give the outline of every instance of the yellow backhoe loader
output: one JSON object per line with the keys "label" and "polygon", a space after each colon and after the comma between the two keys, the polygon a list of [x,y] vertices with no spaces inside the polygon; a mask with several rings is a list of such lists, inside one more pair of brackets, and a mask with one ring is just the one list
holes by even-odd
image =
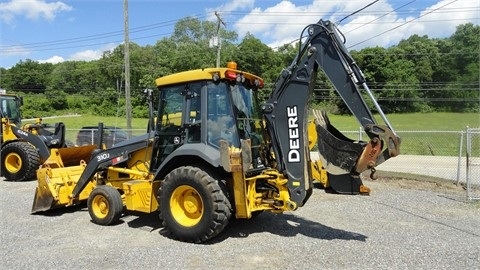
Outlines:
{"label": "yellow backhoe loader", "polygon": [[[76,166],[62,166],[63,154],[53,155],[37,172],[38,184],[31,212],[46,211],[53,208],[71,206],[86,201],[90,217],[96,224],[107,225],[117,222],[125,209],[147,213],[158,212],[163,225],[173,238],[183,241],[199,243],[207,241],[222,232],[231,218],[247,219],[262,211],[281,212],[295,210],[305,205],[313,191],[315,166],[325,167],[328,185],[338,193],[357,194],[364,192],[360,174],[367,170],[375,171],[375,166],[399,154],[399,139],[370,91],[360,70],[345,47],[333,22],[321,20],[306,27],[300,36],[306,37],[291,65],[281,73],[268,100],[264,104],[258,101],[257,94],[265,85],[259,76],[237,69],[236,64],[231,62],[226,68],[207,68],[182,72],[155,79],[158,89],[147,91],[150,109],[156,104],[156,122],[152,112],[147,134],[121,142],[108,149],[94,149],[87,160],[79,160]],[[315,129],[308,128],[309,106],[318,69],[323,70],[369,137],[369,141],[353,141],[341,134],[330,122],[325,113],[315,112]],[[385,123],[379,126],[362,96],[361,88],[367,93]],[[309,155],[315,132],[320,161],[314,163]]]}
{"label": "yellow backhoe loader", "polygon": [[[78,153],[78,149],[75,150],[65,149],[58,150],[67,146],[65,142],[65,127],[63,123],[56,123],[55,128],[53,132],[47,129],[41,118],[36,118],[35,123],[27,124],[22,125],[22,121],[20,108],[23,103],[23,98],[15,94],[8,94],[4,91],[0,92],[0,114],[1,118],[0,135],[0,175],[5,177],[7,181],[26,181],[36,179],[36,172],[40,165],[46,161],[50,155],[50,149],[63,152],[63,158],[68,164],[68,159],[72,157],[72,154]],[[73,162],[77,162],[77,157],[75,157]]]}

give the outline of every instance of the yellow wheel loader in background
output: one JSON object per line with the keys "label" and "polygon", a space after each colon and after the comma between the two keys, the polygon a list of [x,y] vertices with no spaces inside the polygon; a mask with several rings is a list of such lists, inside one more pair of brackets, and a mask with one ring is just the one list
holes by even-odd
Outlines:
{"label": "yellow wheel loader in background", "polygon": [[[41,118],[36,118],[35,123],[22,125],[22,121],[20,108],[23,104],[23,98],[14,94],[8,94],[3,90],[0,94],[0,114],[1,118],[0,135],[0,175],[5,177],[7,181],[24,181],[36,179],[36,172],[40,165],[46,161],[51,154],[49,149],[57,149],[66,147],[65,140],[65,127],[63,123],[56,123],[54,132],[49,131],[43,123]],[[63,158],[65,162],[72,153],[68,153],[68,150],[63,149]]]}
{"label": "yellow wheel loader in background", "polygon": [[[158,212],[164,227],[174,239],[198,243],[207,241],[222,232],[231,218],[248,219],[254,214],[269,211],[277,213],[294,210],[305,205],[313,191],[313,171],[317,166],[325,167],[329,186],[338,193],[355,194],[364,192],[360,174],[399,154],[399,139],[366,84],[363,75],[342,42],[338,31],[332,22],[321,21],[307,26],[301,34],[306,36],[297,56],[289,67],[282,72],[268,100],[262,104],[258,103],[257,94],[265,85],[260,77],[237,69],[233,62],[226,68],[208,68],[177,73],[156,79],[158,94],[153,95],[153,90],[148,91],[150,112],[154,112],[153,103],[157,104],[156,122],[151,115],[147,134],[124,141],[108,149],[95,149],[88,159],[81,160],[74,166],[62,166],[62,155],[52,155],[37,172],[38,184],[31,212],[40,212],[54,208],[71,206],[86,201],[91,219],[97,224],[108,225],[118,221],[124,209],[147,213]],[[315,128],[308,127],[309,103],[318,69],[323,70],[369,137],[369,141],[351,141],[331,125],[325,113],[315,112]],[[362,97],[360,86],[368,95],[386,125],[379,125]],[[320,162],[313,162],[309,156],[316,132]]]}

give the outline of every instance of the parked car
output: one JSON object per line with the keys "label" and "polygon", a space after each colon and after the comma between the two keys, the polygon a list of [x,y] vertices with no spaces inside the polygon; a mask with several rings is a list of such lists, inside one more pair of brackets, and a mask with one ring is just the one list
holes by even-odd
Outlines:
{"label": "parked car", "polygon": [[[128,139],[129,137],[128,133],[123,129],[111,126],[104,126],[103,131],[103,142],[107,148],[111,147],[115,144],[123,141]],[[98,144],[98,126],[85,126],[80,129],[77,135],[76,144],[80,146],[94,144]]]}

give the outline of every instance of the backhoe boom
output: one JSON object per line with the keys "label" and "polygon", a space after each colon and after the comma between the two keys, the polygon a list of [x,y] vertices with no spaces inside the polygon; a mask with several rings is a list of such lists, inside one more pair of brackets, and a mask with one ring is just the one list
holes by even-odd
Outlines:
{"label": "backhoe boom", "polygon": [[[329,173],[337,181],[331,181],[346,186],[339,191],[356,191],[361,183],[358,174],[362,172],[357,169],[370,169],[391,157],[398,154],[398,139],[387,120],[385,127],[378,125],[362,96],[359,85],[366,86],[365,79],[360,69],[346,49],[334,24],[328,21],[321,20],[317,23],[307,26],[303,32],[307,31],[308,37],[302,45],[298,55],[290,66],[282,72],[269,99],[262,107],[265,115],[267,128],[271,137],[271,144],[278,163],[278,170],[288,175],[290,192],[293,200],[300,206],[305,203],[311,190],[311,179],[308,166],[310,151],[305,142],[308,142],[307,125],[309,114],[309,104],[313,93],[317,72],[322,69],[349,109],[357,119],[367,134],[376,143],[353,143],[334,128],[329,122],[325,114],[317,114],[317,126],[319,150],[321,158]],[[378,141],[387,141],[388,151],[380,155],[379,149],[382,145]],[[382,117],[386,120],[383,113],[370,92],[370,95]],[[364,151],[368,152],[362,155]]]}

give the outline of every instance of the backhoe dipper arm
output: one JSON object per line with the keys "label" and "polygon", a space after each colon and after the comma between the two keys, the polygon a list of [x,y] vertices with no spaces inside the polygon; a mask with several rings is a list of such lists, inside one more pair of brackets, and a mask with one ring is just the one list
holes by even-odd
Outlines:
{"label": "backhoe dipper arm", "polygon": [[[379,127],[361,95],[357,85],[366,86],[364,78],[359,68],[345,47],[333,23],[321,20],[317,23],[307,26],[303,32],[307,29],[308,37],[300,48],[298,55],[290,66],[282,72],[269,99],[262,107],[264,113],[273,151],[278,165],[278,170],[284,172],[289,179],[288,184],[292,199],[300,206],[304,204],[311,192],[312,184],[309,175],[308,161],[310,157],[308,142],[307,126],[310,100],[312,96],[318,69],[322,69],[350,110],[356,117],[370,138],[378,142],[377,137],[383,137],[385,133],[394,134],[388,122],[386,127]],[[327,151],[333,153],[329,158],[338,159],[333,163],[339,163],[342,170],[348,173],[354,172],[357,162],[366,146],[358,144],[354,147],[350,147],[346,150]],[[398,147],[395,134],[394,142],[388,144],[390,151],[378,160],[386,160],[390,156],[396,155],[395,151]],[[369,94],[382,117],[386,120],[382,111],[371,94]],[[325,115],[324,126],[326,130],[329,125]],[[335,145],[343,148],[342,143]],[[345,151],[346,155],[339,152]],[[377,144],[377,150],[381,144]],[[322,151],[319,144],[319,151]]]}

